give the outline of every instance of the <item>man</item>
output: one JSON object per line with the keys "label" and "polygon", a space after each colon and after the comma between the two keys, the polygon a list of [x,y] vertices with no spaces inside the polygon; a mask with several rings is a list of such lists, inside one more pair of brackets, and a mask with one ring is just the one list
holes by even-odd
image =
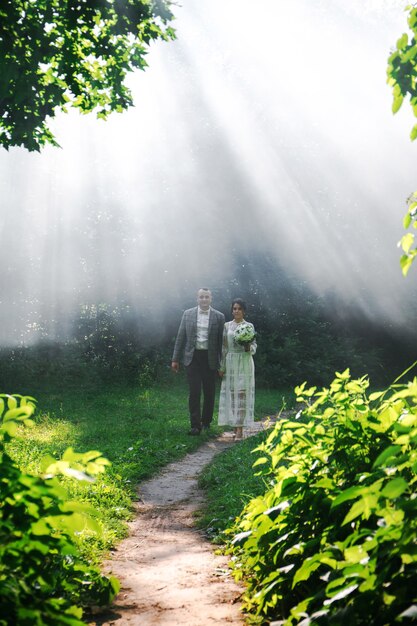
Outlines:
{"label": "man", "polygon": [[[198,306],[187,310],[183,313],[174,348],[171,367],[174,372],[178,373],[180,358],[184,361],[189,389],[189,406],[191,429],[189,434],[194,435],[200,434],[202,428],[208,431],[212,419],[214,407],[216,373],[219,369],[222,346],[223,329],[225,321],[224,315],[211,307],[212,295],[208,288],[200,288],[197,294],[197,302]],[[203,391],[203,406],[201,411],[201,391]]]}

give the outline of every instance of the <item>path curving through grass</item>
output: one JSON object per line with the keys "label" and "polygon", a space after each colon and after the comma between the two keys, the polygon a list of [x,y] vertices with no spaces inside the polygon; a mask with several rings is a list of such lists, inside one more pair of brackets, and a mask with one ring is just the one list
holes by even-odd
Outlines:
{"label": "path curving through grass", "polygon": [[198,476],[202,469],[218,454],[233,444],[231,438],[220,437],[202,445],[197,451],[189,454],[182,460],[166,466],[158,476],[142,483],[139,488],[135,519],[130,523],[128,538],[121,542],[114,551],[111,560],[106,562],[104,569],[119,578],[122,588],[110,612],[96,616],[90,625],[139,626],[202,626],[226,624],[241,625],[245,623],[240,610],[240,597],[243,589],[235,583],[229,571],[226,557],[215,554],[215,550],[203,533],[195,528],[195,515],[203,503],[203,494],[198,486]]}

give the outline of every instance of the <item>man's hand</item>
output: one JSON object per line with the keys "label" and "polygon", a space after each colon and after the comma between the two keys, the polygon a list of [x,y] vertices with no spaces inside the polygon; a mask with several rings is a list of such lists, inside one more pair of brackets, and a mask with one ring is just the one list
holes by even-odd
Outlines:
{"label": "man's hand", "polygon": [[173,361],[172,361],[171,365],[171,369],[174,373],[178,373],[179,371],[179,362]]}
{"label": "man's hand", "polygon": [[220,370],[218,370],[218,373],[219,377],[223,378],[221,377],[223,377],[225,372]]}

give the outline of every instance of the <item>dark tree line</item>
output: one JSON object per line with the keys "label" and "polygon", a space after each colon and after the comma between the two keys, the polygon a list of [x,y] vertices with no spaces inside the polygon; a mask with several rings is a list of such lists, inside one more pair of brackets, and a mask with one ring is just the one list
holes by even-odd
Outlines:
{"label": "dark tree line", "polygon": [[[213,287],[215,307],[225,312],[226,318],[230,320],[230,304],[233,297],[243,297],[248,303],[247,318],[254,323],[258,334],[258,350],[255,360],[258,385],[280,388],[292,387],[306,380],[311,384],[326,385],[333,379],[335,372],[350,368],[353,376],[369,375],[372,385],[384,385],[391,382],[414,361],[417,335],[412,328],[396,328],[386,322],[371,320],[355,309],[349,310],[335,298],[316,296],[304,282],[288,276],[267,256],[239,259],[234,276]],[[196,305],[194,291],[186,302],[177,301],[167,311],[167,317],[155,317],[155,308],[140,312],[127,303],[84,305],[74,320],[71,335],[60,341],[50,341],[47,337],[31,347],[3,348],[0,358],[0,377],[3,388],[18,388],[30,393],[33,384],[53,385],[55,380],[67,385],[114,383],[121,382],[145,386],[169,376],[169,366],[176,333],[183,309]]]}

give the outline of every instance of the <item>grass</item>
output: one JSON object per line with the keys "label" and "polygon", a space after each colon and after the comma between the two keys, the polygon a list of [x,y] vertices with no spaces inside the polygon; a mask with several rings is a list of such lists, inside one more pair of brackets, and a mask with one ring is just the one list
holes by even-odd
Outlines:
{"label": "grass", "polygon": [[197,523],[215,543],[222,543],[225,539],[225,531],[242,510],[247,501],[265,491],[264,481],[252,469],[253,464],[260,454],[254,450],[267,437],[267,430],[240,442],[215,457],[211,463],[203,469],[199,479],[199,485],[205,492],[205,505],[198,517]]}
{"label": "grass", "polygon": [[[225,532],[249,500],[265,491],[264,481],[253,468],[253,464],[262,453],[255,449],[266,439],[268,431],[263,431],[258,434],[240,442],[215,457],[208,466],[203,469],[199,479],[199,485],[205,492],[205,505],[198,517],[197,523],[200,528],[204,529],[209,537],[217,543],[221,543],[226,539]],[[255,418],[261,419],[269,416],[273,417],[282,411],[294,408],[295,402],[295,397],[287,391],[264,389],[258,389],[256,395]]]}
{"label": "grass", "polygon": [[[96,510],[102,530],[101,536],[83,535],[80,540],[81,550],[90,562],[99,562],[103,555],[126,534],[126,522],[132,513],[132,502],[137,496],[137,487],[141,481],[155,474],[165,465],[198,448],[202,442],[220,433],[221,429],[214,425],[210,434],[192,438],[188,434],[187,389],[184,375],[166,378],[148,389],[118,385],[104,385],[98,388],[81,386],[71,389],[57,389],[58,385],[48,390],[30,391],[39,400],[35,428],[22,431],[20,439],[8,444],[9,453],[25,471],[38,472],[41,458],[48,453],[58,459],[69,446],[80,452],[98,450],[111,461],[111,468],[92,484],[63,479],[72,498],[91,503]],[[232,510],[223,505],[223,511],[215,514],[224,522],[239,506],[246,493],[252,491],[252,479],[250,469],[252,459],[249,449],[254,443],[252,439],[234,447],[235,456],[221,459],[225,466],[213,471],[212,478],[205,478],[207,489],[210,482],[216,487],[215,473],[228,476],[225,500],[229,499]],[[258,419],[278,412],[289,395],[275,390],[257,390],[256,413]],[[239,468],[239,463],[246,473],[232,473],[232,467]],[[212,528],[211,520],[205,518],[200,522]],[[233,475],[236,482],[232,484],[230,480]],[[208,495],[211,503],[214,496]]]}

